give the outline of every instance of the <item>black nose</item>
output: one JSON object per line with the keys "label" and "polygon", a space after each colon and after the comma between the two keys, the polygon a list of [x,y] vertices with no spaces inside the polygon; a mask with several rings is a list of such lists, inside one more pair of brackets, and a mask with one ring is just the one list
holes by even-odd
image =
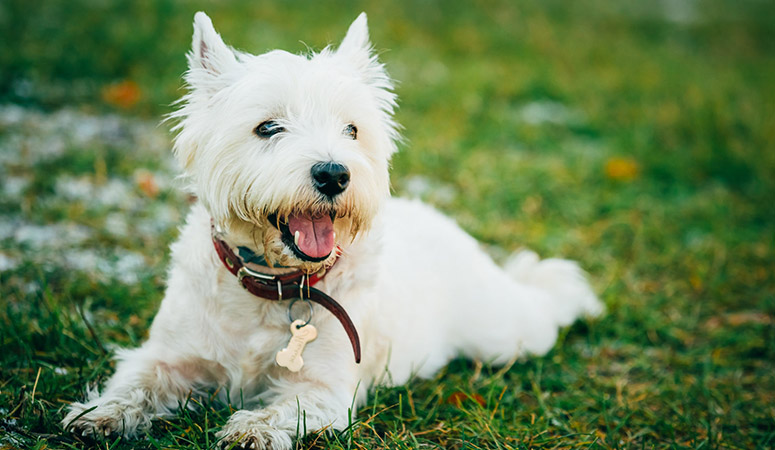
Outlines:
{"label": "black nose", "polygon": [[321,162],[312,166],[311,171],[313,182],[317,190],[328,197],[332,198],[344,191],[348,186],[350,179],[350,173],[346,166],[333,162]]}

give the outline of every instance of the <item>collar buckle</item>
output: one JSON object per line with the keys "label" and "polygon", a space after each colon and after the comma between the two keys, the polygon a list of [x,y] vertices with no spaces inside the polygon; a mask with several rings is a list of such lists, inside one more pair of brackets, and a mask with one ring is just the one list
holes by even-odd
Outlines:
{"label": "collar buckle", "polygon": [[250,269],[245,266],[242,266],[237,273],[238,280],[241,286],[246,290],[250,291],[247,285],[244,280],[246,277],[250,277],[257,278],[261,280],[270,281],[276,281],[278,301],[283,301],[283,287],[282,283],[280,279],[273,275],[263,274],[259,272],[254,271]]}
{"label": "collar buckle", "polygon": [[277,279],[276,275],[267,274],[259,272],[252,270],[243,264],[237,272],[238,281],[242,282],[243,278],[249,276],[261,279],[267,281],[273,281]]}

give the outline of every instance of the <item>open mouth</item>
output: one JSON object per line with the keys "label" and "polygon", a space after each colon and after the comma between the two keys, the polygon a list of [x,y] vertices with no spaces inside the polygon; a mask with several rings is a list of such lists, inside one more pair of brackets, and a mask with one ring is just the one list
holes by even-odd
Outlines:
{"label": "open mouth", "polygon": [[294,252],[299,259],[310,262],[320,262],[328,258],[335,246],[335,235],[333,225],[336,214],[334,210],[328,213],[314,214],[307,212],[293,213],[284,219],[280,219],[277,214],[269,214],[268,221],[281,232],[281,238],[283,243]]}

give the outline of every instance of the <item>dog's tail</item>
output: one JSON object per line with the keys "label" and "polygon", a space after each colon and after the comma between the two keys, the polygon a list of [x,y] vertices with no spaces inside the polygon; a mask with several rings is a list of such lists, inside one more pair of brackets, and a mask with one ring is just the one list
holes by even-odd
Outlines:
{"label": "dog's tail", "polygon": [[550,293],[555,303],[556,319],[559,325],[569,325],[577,318],[582,316],[593,317],[598,316],[604,312],[604,307],[592,290],[584,272],[577,263],[569,260],[553,258],[540,260],[537,254],[529,250],[522,250],[511,255],[507,260],[503,269],[516,281],[544,289]]}

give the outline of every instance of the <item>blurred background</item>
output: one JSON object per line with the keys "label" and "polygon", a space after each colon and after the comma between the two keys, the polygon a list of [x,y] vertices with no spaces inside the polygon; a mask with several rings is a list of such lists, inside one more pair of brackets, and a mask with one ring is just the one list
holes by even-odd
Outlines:
{"label": "blurred background", "polygon": [[[557,353],[465,388],[489,401],[491,385],[518,386],[500,397],[510,414],[486,433],[470,423],[470,411],[457,414],[452,406],[428,414],[422,425],[463,422],[475,430],[463,441],[484,447],[506,442],[529,426],[546,426],[549,436],[593,436],[603,447],[656,441],[680,446],[733,444],[743,447],[775,445],[775,37],[775,2],[767,0],[555,1],[221,1],[50,1],[2,0],[0,10],[0,405],[0,431],[6,430],[4,445],[39,445],[57,430],[61,406],[81,395],[83,386],[110,373],[112,349],[141,343],[162,293],[168,247],[191,202],[176,177],[167,125],[158,125],[180,95],[195,11],[206,10],[228,45],[254,54],[278,47],[296,53],[337,44],[360,11],[368,13],[372,42],[397,84],[405,142],[393,162],[394,193],[424,199],[451,215],[499,260],[523,245],[545,255],[579,259],[610,309],[606,319],[574,327]],[[474,369],[462,362],[452,366],[445,384],[451,394]],[[443,428],[421,435],[435,445],[449,444]],[[412,422],[409,417],[386,416],[380,430]],[[417,390],[428,395],[436,388],[419,384]],[[405,395],[394,389],[384,400]]]}

